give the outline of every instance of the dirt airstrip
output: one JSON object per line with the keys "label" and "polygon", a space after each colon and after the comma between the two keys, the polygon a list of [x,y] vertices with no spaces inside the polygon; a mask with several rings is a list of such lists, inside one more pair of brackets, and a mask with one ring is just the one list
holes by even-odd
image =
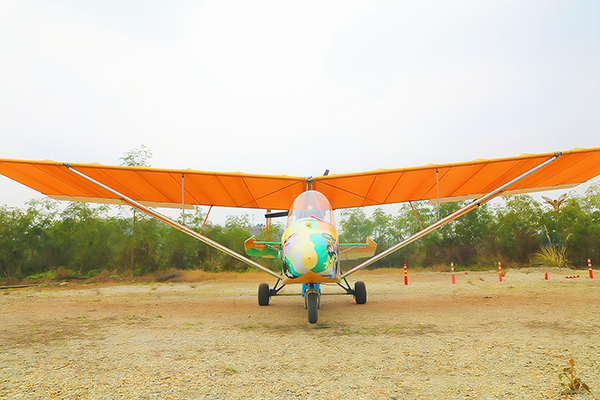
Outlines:
{"label": "dirt airstrip", "polygon": [[[134,284],[75,284],[42,286],[22,289],[0,290],[0,399],[290,399],[513,399],[600,398],[600,276],[589,279],[586,271],[551,271],[547,282],[540,270],[509,270],[501,284],[496,272],[457,273],[454,286],[448,273],[421,272],[409,274],[409,285],[405,287],[402,272],[378,270],[360,273],[351,278],[366,281],[369,301],[364,305],[356,305],[350,296],[323,296],[318,324],[309,324],[300,296],[275,297],[268,307],[258,307],[256,296],[258,283],[269,278],[265,275],[245,274],[229,278],[186,283]],[[575,360],[576,375],[591,387],[592,393],[567,396],[557,377],[572,355]],[[340,292],[334,287],[324,287],[323,293]],[[565,280],[565,275],[580,274],[582,278]],[[290,286],[285,292],[299,292],[299,286]]]}

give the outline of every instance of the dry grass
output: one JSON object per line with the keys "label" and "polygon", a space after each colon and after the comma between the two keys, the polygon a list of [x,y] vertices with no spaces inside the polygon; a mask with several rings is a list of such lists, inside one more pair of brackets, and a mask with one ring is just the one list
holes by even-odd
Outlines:
{"label": "dry grass", "polygon": [[542,245],[539,252],[534,255],[532,259],[532,265],[535,266],[553,267],[564,268],[570,268],[574,265],[567,259],[567,249],[565,245],[561,246],[553,242],[548,236],[548,243]]}
{"label": "dry grass", "polygon": [[55,279],[60,280],[66,279],[70,279],[72,276],[72,272],[66,268],[62,266],[60,266],[54,270]]}
{"label": "dry grass", "polygon": [[564,267],[569,268],[573,267],[573,265],[567,258],[567,250],[566,243],[572,235],[570,233],[565,240],[565,245],[560,245],[551,239],[547,228],[544,226],[547,242],[541,246],[540,250],[533,257],[531,263],[534,266],[553,267],[557,267],[560,269]]}

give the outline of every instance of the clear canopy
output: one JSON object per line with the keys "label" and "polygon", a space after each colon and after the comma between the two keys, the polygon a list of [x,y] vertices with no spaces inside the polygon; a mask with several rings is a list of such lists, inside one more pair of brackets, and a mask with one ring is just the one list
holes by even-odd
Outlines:
{"label": "clear canopy", "polygon": [[311,217],[319,219],[333,225],[334,223],[334,216],[329,202],[324,195],[317,191],[309,190],[299,195],[295,200],[291,208],[288,218],[288,226],[301,219],[305,219]]}

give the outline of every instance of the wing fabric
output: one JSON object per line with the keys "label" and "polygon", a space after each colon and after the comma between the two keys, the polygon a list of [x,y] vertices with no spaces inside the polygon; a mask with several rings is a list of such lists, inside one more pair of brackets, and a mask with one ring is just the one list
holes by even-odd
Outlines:
{"label": "wing fabric", "polygon": [[[306,190],[308,182],[327,197],[334,209],[436,199],[438,189],[441,200],[457,200],[482,196],[554,156],[554,152],[489,160],[481,159],[468,162],[397,169],[381,169],[369,172],[331,175],[311,178],[276,175],[245,174],[238,172],[228,173],[136,167],[121,167],[96,164],[69,164],[72,168],[136,201],[153,206],[212,205],[216,206],[286,210],[300,193]],[[72,173],[63,163],[52,161],[31,161],[0,159],[0,173],[35,190],[54,198],[66,200],[119,203],[120,199],[112,193]],[[575,149],[561,153],[557,160],[507,188],[502,194],[509,194],[572,187],[600,175],[600,148],[590,149]]]}
{"label": "wing fabric", "polygon": [[[229,207],[272,209],[286,210],[297,196],[305,190],[305,179],[296,177],[243,174],[238,172],[230,173],[221,173],[190,170],[174,170],[139,167],[120,167],[95,164],[69,164],[72,168],[117,191],[132,199],[152,206],[181,207],[183,202],[187,205],[211,205]],[[104,189],[94,185],[73,173],[62,163],[51,161],[0,160],[0,173],[12,179],[51,197],[62,200],[120,203],[119,197]],[[184,190],[182,200],[182,185]]]}
{"label": "wing fabric", "polygon": [[[554,153],[533,155],[526,154],[509,158],[484,160],[480,159],[469,162],[451,164],[429,165],[420,167],[388,170],[382,169],[364,173],[332,175],[313,178],[313,188],[324,194],[335,209],[342,208],[436,199],[439,179],[439,195],[441,199],[451,201],[479,197],[499,187],[554,156]],[[594,149],[575,149],[564,152],[553,162],[522,180],[507,188],[502,194],[504,195],[573,187],[588,180],[600,175],[600,148]]]}

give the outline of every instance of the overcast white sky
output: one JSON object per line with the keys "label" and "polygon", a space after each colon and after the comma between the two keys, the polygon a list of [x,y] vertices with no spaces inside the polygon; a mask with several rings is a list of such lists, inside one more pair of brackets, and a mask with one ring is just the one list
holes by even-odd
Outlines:
{"label": "overcast white sky", "polygon": [[[600,146],[600,1],[534,1],[302,1],[119,1],[0,1],[0,158],[39,159],[119,165],[122,154],[144,143],[154,155],[151,165],[157,167],[306,176],[321,175],[325,169],[340,173],[412,166]],[[40,195],[0,175],[0,204],[19,206]]]}

